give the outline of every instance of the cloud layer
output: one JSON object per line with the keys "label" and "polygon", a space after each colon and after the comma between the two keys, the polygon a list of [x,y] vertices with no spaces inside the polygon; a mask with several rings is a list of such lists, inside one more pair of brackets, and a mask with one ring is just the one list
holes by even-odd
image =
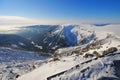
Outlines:
{"label": "cloud layer", "polygon": [[28,18],[16,16],[0,16],[0,25],[18,25],[31,24],[37,24],[39,22],[36,20],[30,19]]}
{"label": "cloud layer", "polygon": [[110,23],[113,21],[107,20],[102,21],[104,20],[96,20],[92,19],[84,20],[72,20],[74,19],[68,20],[63,19],[59,20],[54,20],[46,19],[48,20],[42,19],[41,20],[26,18],[27,17],[13,16],[0,16],[0,25],[28,25],[43,24],[74,24],[89,23]]}
{"label": "cloud layer", "polygon": [[44,19],[40,20],[32,19],[23,17],[15,16],[0,16],[0,25],[27,25],[31,24],[29,25],[34,24],[61,24],[72,23],[76,24],[74,23],[79,23],[79,21],[75,20],[52,20],[46,19],[48,20],[42,20]]}

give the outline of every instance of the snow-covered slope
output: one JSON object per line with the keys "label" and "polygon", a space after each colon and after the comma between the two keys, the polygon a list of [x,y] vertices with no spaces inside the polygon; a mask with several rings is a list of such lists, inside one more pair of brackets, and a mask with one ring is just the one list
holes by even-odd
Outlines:
{"label": "snow-covered slope", "polygon": [[[22,76],[18,77],[18,79],[16,80],[120,80],[120,74],[119,76],[120,71],[116,70],[120,68],[120,64],[119,66],[120,60],[120,37],[119,35],[120,25],[116,24],[117,25],[107,25],[99,27],[94,25],[87,25],[81,24],[83,25],[72,27],[74,26],[67,27],[69,26],[60,27],[51,34],[61,34],[61,38],[62,37],[70,43],[73,44],[77,42],[78,45],[67,48],[61,48],[57,50],[56,51],[54,57],[47,60],[47,63],[45,63],[38,68]],[[72,43],[70,42],[73,41]]]}
{"label": "snow-covered slope", "polygon": [[[107,56],[103,58],[93,59],[88,59],[88,60],[85,58],[78,56],[80,57],[75,56],[62,58],[60,61],[50,62],[43,65],[29,73],[22,76],[17,79],[20,80],[47,80],[45,79],[50,80],[72,80],[70,79],[75,80],[97,80],[103,77],[110,77],[118,79],[119,80],[120,78],[120,77],[117,78],[117,77],[114,73],[118,74],[114,71],[116,69],[113,67],[117,67],[117,66],[113,66],[114,63],[117,59],[119,62],[120,58],[120,54],[116,53],[115,55]],[[118,68],[119,68],[119,64],[118,63]]]}
{"label": "snow-covered slope", "polygon": [[48,42],[46,43],[50,42],[49,43],[48,47],[57,50],[55,49],[66,47],[70,47],[77,46],[82,44],[86,44],[90,42],[92,39],[93,41],[93,39],[95,35],[94,36],[94,31],[92,30],[88,30],[86,27],[86,29],[81,26],[75,25],[60,25],[52,32],[51,33],[51,34],[47,36],[44,40],[44,42]]}
{"label": "snow-covered slope", "polygon": [[15,50],[13,50],[9,48],[0,48],[0,80],[16,80],[17,76],[18,78],[19,76],[24,74],[28,72],[33,70],[35,68],[41,65],[44,61],[44,60],[48,58],[48,56],[43,56],[36,53],[23,51]]}

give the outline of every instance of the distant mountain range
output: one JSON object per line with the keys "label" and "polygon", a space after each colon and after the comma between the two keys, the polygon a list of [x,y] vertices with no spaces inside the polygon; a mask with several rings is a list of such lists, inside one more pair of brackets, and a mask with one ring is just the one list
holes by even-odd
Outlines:
{"label": "distant mountain range", "polygon": [[[84,33],[80,33],[79,29],[77,31],[77,28],[79,28],[77,25],[35,25],[33,26],[29,26],[19,27],[22,28],[13,34],[0,34],[0,47],[9,47],[11,48],[24,50],[40,52],[49,52],[54,51],[59,48],[74,46],[76,46],[80,44],[85,44],[87,43],[94,38],[94,33],[90,31],[85,31],[90,35],[84,35]],[[84,31],[86,30],[81,30]]]}

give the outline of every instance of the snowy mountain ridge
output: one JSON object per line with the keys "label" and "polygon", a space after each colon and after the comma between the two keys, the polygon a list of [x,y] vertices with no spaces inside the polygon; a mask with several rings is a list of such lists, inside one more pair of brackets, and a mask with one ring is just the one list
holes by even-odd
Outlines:
{"label": "snowy mountain ridge", "polygon": [[[29,73],[22,76],[17,79],[20,80],[59,80],[107,80],[107,79],[111,80],[116,79],[114,80],[119,80],[120,78],[119,71],[115,70],[120,68],[119,64],[120,62],[120,39],[117,34],[119,33],[115,31],[114,32],[115,28],[112,32],[112,27],[99,27],[93,26],[93,27],[86,28],[88,27],[83,27],[85,31],[90,29],[90,31],[86,31],[88,32],[92,31],[91,30],[92,28],[94,35],[95,35],[93,39],[90,38],[90,40],[88,43],[80,45],[73,47],[65,48],[61,48],[57,50],[53,58],[47,61],[49,62],[45,64]],[[80,31],[79,27],[75,27],[71,30],[75,33],[77,32],[75,31]],[[118,29],[119,28],[114,25],[113,27]],[[84,34],[87,34],[87,33],[84,32]],[[105,29],[109,28],[108,29],[108,30]],[[101,34],[98,33],[102,32],[101,33]],[[81,38],[80,36],[79,38]],[[88,39],[88,36],[87,37]],[[30,76],[32,77],[29,77]],[[89,33],[88,34],[89,35]]]}
{"label": "snowy mountain ridge", "polygon": [[[33,25],[31,26],[27,26],[19,27],[20,29],[15,31],[14,33],[10,34],[4,33],[6,32],[2,33],[1,31],[1,35],[0,38],[2,38],[2,39],[1,43],[0,41],[1,47],[5,47],[16,48],[30,51],[41,52],[39,51],[44,52],[49,52],[53,51],[53,53],[56,49],[61,48],[70,47],[86,44],[90,42],[95,36],[94,30],[90,28],[93,28],[89,26],[90,27],[89,29],[85,28],[86,25],[80,25],[82,26],[76,25]],[[12,42],[16,40],[17,39],[16,43],[14,42]],[[23,39],[25,41],[20,41]],[[18,43],[22,43],[22,45],[20,44]],[[12,31],[12,30],[13,29],[9,30]],[[13,30],[14,32],[14,29]]]}
{"label": "snowy mountain ridge", "polygon": [[[55,26],[30,26],[29,28],[23,27],[26,29],[21,32],[21,31],[16,34],[18,34],[24,38],[26,38],[25,41],[29,41],[28,43],[32,44],[32,46],[42,49],[51,49],[51,48],[55,51],[47,54],[51,54],[51,56],[40,55],[33,52],[30,52],[18,50],[12,50],[14,49],[3,47],[5,48],[0,48],[0,62],[1,60],[0,66],[1,64],[0,71],[0,76],[1,80],[53,80],[107,80],[105,79],[114,80],[112,79],[119,80],[120,78],[119,71],[116,69],[119,69],[120,67],[118,64],[120,63],[120,39],[119,34],[120,26],[118,25],[107,25],[100,27],[101,26],[98,27],[94,25],[59,25]],[[19,45],[24,46],[25,43],[20,40],[18,40]],[[37,40],[41,40],[40,44]],[[7,40],[12,40],[7,37]],[[29,32],[29,36],[28,33],[30,30],[31,34]],[[45,36],[42,35],[45,34]]]}

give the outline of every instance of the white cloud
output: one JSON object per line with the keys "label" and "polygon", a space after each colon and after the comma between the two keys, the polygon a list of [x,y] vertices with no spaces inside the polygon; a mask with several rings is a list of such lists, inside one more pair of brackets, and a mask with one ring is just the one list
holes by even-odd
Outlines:
{"label": "white cloud", "polygon": [[77,20],[73,19],[75,20],[71,19],[67,20],[63,19],[56,20],[44,19],[39,19],[41,20],[27,18],[18,16],[0,16],[0,26],[3,25],[10,25],[8,26],[13,25],[18,25],[16,26],[21,25],[30,25],[34,24],[32,25],[37,24],[74,24],[89,23],[110,23],[114,21],[108,20],[101,20],[89,19],[83,20],[85,19],[78,20],[80,19]]}
{"label": "white cloud", "polygon": [[32,24],[37,24],[38,22],[39,21],[35,20],[23,17],[15,16],[0,16],[0,25],[19,25]]}
{"label": "white cloud", "polygon": [[27,25],[36,24],[38,24],[38,21],[36,20],[31,19],[23,17],[15,16],[0,16],[0,33],[12,33],[17,32],[15,31],[22,29],[20,28],[19,27]]}
{"label": "white cloud", "polygon": [[46,20],[45,19],[43,20],[44,19],[40,20],[27,18],[23,17],[15,16],[0,16],[0,33],[15,33],[16,31],[22,29],[19,27],[29,25],[45,24],[54,24],[52,25],[57,24],[68,24],[71,23],[69,24],[76,23],[79,21],[67,20],[48,20],[50,19]]}
{"label": "white cloud", "polygon": [[0,16],[0,33],[10,33],[17,32],[15,31],[22,29],[19,27],[29,25],[45,24],[53,24],[51,25],[60,24],[75,24],[90,23],[101,23],[112,22],[109,20],[104,21],[106,20],[102,21],[104,20],[98,20],[100,21],[96,20],[89,20],[91,19],[85,20],[74,20],[70,19],[72,20],[68,20],[62,19],[64,20],[60,19],[62,20],[55,20],[45,19],[47,20],[44,19],[40,20],[27,18],[23,17],[15,16]]}
{"label": "white cloud", "polygon": [[80,22],[77,20],[51,20],[49,19],[45,20],[47,19],[42,19],[40,20],[27,18],[18,16],[0,16],[0,25],[25,25],[38,24],[66,24],[71,23],[69,24],[75,23],[73,24],[78,23]]}

